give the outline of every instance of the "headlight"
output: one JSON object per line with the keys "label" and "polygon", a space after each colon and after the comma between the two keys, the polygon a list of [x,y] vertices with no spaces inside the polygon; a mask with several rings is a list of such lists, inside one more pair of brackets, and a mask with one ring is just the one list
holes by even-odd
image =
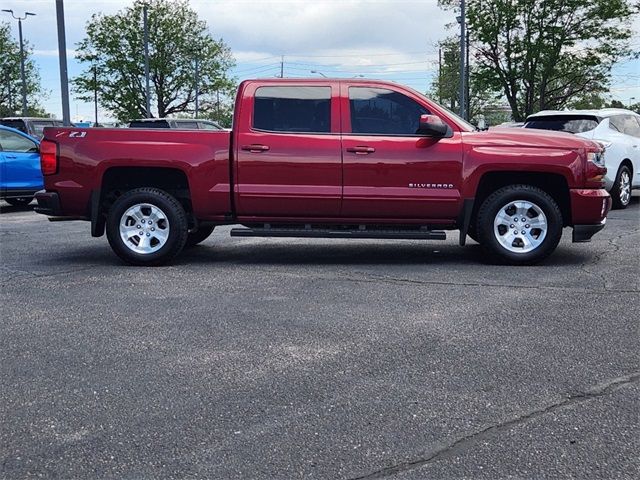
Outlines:
{"label": "headlight", "polygon": [[604,158],[604,152],[588,152],[587,157],[587,159],[596,165],[602,167],[604,167],[605,163]]}

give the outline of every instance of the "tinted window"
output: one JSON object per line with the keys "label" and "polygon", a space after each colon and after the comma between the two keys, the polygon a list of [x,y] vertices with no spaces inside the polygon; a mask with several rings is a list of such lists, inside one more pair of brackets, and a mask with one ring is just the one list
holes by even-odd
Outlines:
{"label": "tinted window", "polygon": [[558,131],[572,133],[583,133],[595,129],[599,123],[599,118],[594,116],[564,115],[536,117],[527,120],[523,128],[528,128]]}
{"label": "tinted window", "polygon": [[37,148],[35,143],[15,133],[2,130],[0,130],[0,145],[3,151],[12,152],[20,152],[24,153],[29,152],[36,152]]}
{"label": "tinted window", "polygon": [[133,121],[129,123],[129,128],[170,128],[168,122],[164,120],[159,121],[154,121],[150,122],[146,121]]}
{"label": "tinted window", "polygon": [[413,135],[418,131],[420,115],[431,113],[427,109],[405,95],[386,89],[362,87],[349,87],[352,133],[364,134]]}
{"label": "tinted window", "polygon": [[0,123],[1,124],[5,126],[13,128],[21,131],[28,134],[25,123],[23,120],[2,120]]}
{"label": "tinted window", "polygon": [[329,133],[331,126],[330,117],[331,87],[261,87],[256,90],[254,105],[253,128],[271,131],[290,132]]}
{"label": "tinted window", "polygon": [[628,135],[640,138],[640,126],[638,122],[634,116],[630,115],[618,115],[610,118],[610,126],[612,126],[618,131]]}

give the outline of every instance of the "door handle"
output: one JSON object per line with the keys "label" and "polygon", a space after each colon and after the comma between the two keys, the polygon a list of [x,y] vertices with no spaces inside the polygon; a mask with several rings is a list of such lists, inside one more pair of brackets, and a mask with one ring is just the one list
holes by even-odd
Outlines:
{"label": "door handle", "polygon": [[243,145],[241,148],[242,150],[252,152],[258,153],[260,152],[267,151],[271,148],[269,146],[258,144],[252,144],[250,145]]}
{"label": "door handle", "polygon": [[347,148],[347,152],[359,154],[357,155],[364,155],[376,152],[374,147],[364,146],[357,146],[355,147],[351,147]]}
{"label": "door handle", "polygon": [[5,158],[10,159],[16,159],[17,157],[18,156],[12,155],[6,155],[5,153]]}

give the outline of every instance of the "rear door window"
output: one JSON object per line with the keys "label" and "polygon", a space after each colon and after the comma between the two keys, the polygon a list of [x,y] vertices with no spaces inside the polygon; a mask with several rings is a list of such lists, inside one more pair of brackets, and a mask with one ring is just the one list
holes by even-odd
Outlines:
{"label": "rear door window", "polygon": [[329,133],[331,128],[331,87],[318,86],[300,87],[276,86],[258,87],[255,94],[254,102],[253,129],[278,132],[303,133]]}
{"label": "rear door window", "polygon": [[635,117],[631,115],[618,115],[610,118],[610,125],[613,125],[620,132],[640,139],[640,125]]}
{"label": "rear door window", "polygon": [[566,132],[575,134],[589,131],[595,129],[598,125],[600,121],[599,117],[588,115],[581,116],[579,115],[556,115],[552,116],[543,116],[531,118],[525,123],[524,127],[528,128]]}

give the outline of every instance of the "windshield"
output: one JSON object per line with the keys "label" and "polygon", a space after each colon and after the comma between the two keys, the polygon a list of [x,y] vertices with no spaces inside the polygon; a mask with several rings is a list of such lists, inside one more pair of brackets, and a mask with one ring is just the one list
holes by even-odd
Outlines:
{"label": "windshield", "polygon": [[599,123],[599,118],[591,115],[556,115],[552,116],[543,116],[530,118],[525,123],[524,128],[529,128],[564,132],[576,134],[577,133],[583,133],[595,129]]}

